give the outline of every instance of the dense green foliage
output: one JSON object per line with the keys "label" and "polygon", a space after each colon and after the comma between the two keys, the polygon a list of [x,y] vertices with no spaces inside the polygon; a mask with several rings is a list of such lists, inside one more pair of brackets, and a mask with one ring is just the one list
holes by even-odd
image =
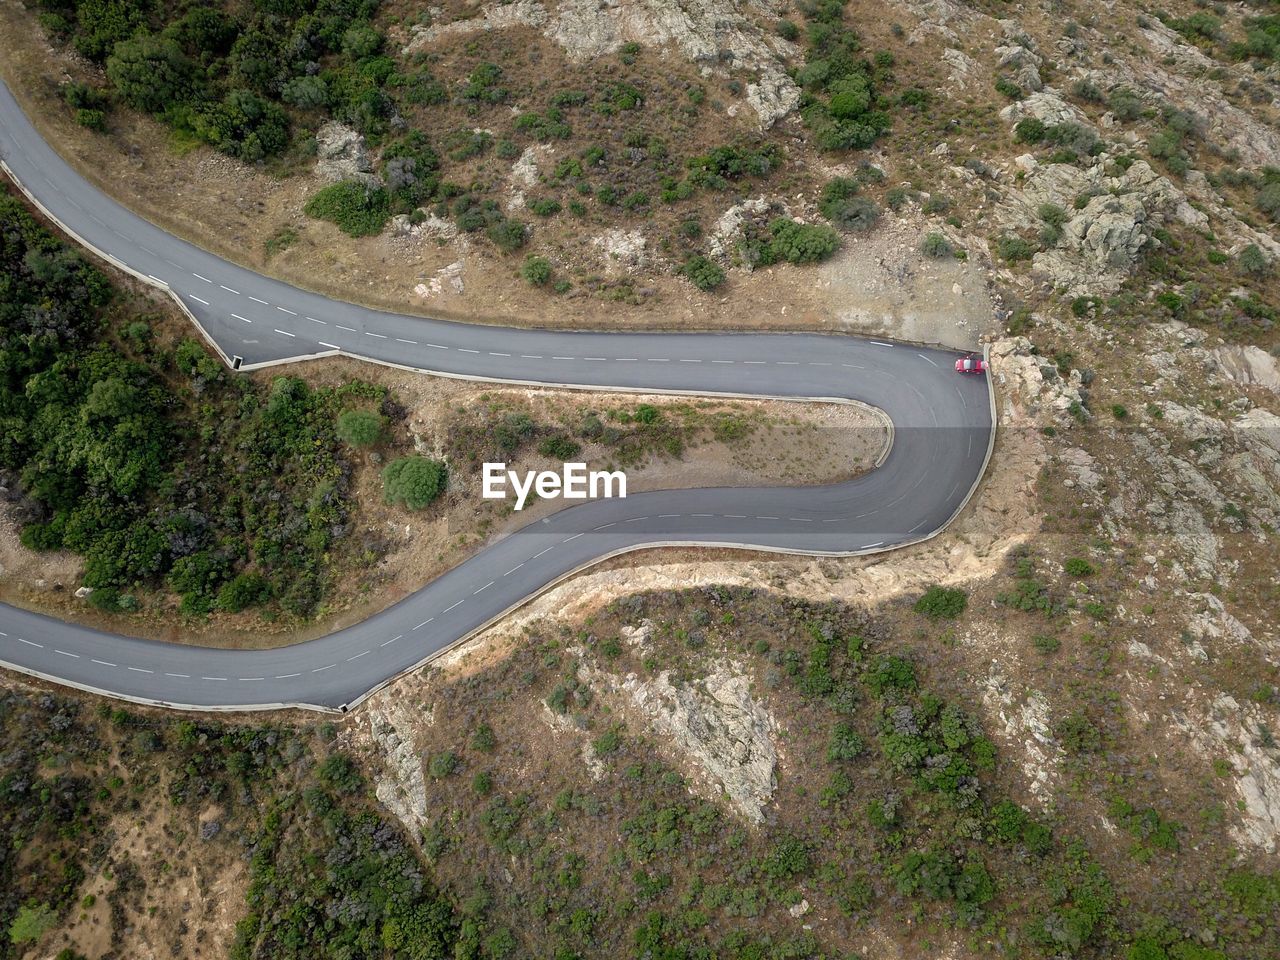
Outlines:
{"label": "dense green foliage", "polygon": [[43,23],[51,32],[66,39],[81,55],[104,66],[113,91],[123,103],[159,117],[176,130],[199,138],[242,161],[258,161],[285,151],[290,139],[289,106],[296,115],[322,109],[372,135],[384,132],[393,113],[393,90],[417,91],[420,78],[398,75],[393,61],[382,55],[383,37],[368,23],[377,6],[376,0],[298,0],[286,3],[261,2],[227,9],[152,3],[147,0],[40,0]]}
{"label": "dense green foliage", "polygon": [[778,218],[770,224],[771,239],[770,250],[773,259],[796,263],[813,263],[829,258],[840,247],[840,238],[832,228],[817,224],[806,224],[786,218]]}
{"label": "dense green foliage", "polygon": [[388,503],[403,503],[409,510],[422,510],[436,499],[444,490],[447,482],[447,469],[443,462],[418,455],[410,455],[390,462],[383,472],[384,496]]}
{"label": "dense green foliage", "polygon": [[1280,15],[1272,14],[1266,16],[1250,19],[1245,22],[1246,38],[1242,44],[1232,44],[1231,51],[1234,55],[1242,59],[1248,57],[1273,61],[1280,60]]}
{"label": "dense green foliage", "polygon": [[967,607],[968,599],[964,590],[956,588],[946,588],[939,586],[932,586],[915,603],[914,610],[932,619],[955,619],[961,616]]}
{"label": "dense green foliage", "polygon": [[114,340],[108,322],[112,293],[106,278],[53,238],[10,197],[0,200],[0,467],[17,473],[36,511],[21,533],[24,544],[37,549],[68,549],[85,555],[84,584],[97,589],[95,602],[105,609],[135,609],[137,589],[165,585],[181,595],[184,613],[203,614],[217,607],[233,611],[274,597],[287,614],[311,616],[324,594],[327,566],[346,517],[347,468],[335,431],[335,420],[344,398],[381,399],[382,391],[355,383],[337,390],[313,391],[297,378],[281,377],[266,391],[228,373],[199,343],[187,339],[171,351],[156,344],[145,320],[127,325],[128,339]]}
{"label": "dense green foliage", "polygon": [[693,255],[686,260],[681,271],[699,290],[710,291],[718,288],[724,283],[726,278],[723,269],[713,261],[706,257],[699,255]]}
{"label": "dense green foliage", "polygon": [[805,123],[813,130],[819,147],[829,150],[859,149],[869,146],[890,126],[890,117],[876,102],[876,83],[892,65],[892,56],[886,53],[877,54],[875,64],[860,56],[861,44],[857,35],[844,23],[844,0],[808,0],[801,8],[807,19],[808,60],[795,76],[804,93],[801,108]]}
{"label": "dense green foliage", "polygon": [[330,221],[350,236],[356,237],[375,235],[381,232],[391,214],[390,198],[385,188],[376,187],[357,181],[345,181],[323,188],[309,199],[304,209],[309,216]]}
{"label": "dense green foliage", "polygon": [[[459,928],[450,903],[434,890],[404,835],[374,811],[350,814],[333,795],[314,787],[301,795],[287,794],[267,816],[255,840],[251,882],[248,897],[251,913],[237,925],[237,940],[231,952],[232,960],[265,957],[300,960],[392,956],[419,960],[476,955],[453,951]],[[322,859],[325,869],[312,870],[311,863]]]}
{"label": "dense green foliage", "polygon": [[370,446],[376,443],[382,438],[385,428],[385,418],[380,414],[369,410],[359,409],[345,409],[339,415],[336,422],[337,437],[350,446]]}

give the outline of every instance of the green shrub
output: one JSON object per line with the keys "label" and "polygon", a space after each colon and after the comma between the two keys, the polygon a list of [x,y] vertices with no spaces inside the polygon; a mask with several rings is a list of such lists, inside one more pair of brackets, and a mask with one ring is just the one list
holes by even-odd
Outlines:
{"label": "green shrub", "polygon": [[929,232],[921,243],[921,250],[924,255],[937,259],[945,258],[953,256],[954,249],[951,243],[943,234],[936,232]]}
{"label": "green shrub", "polygon": [[529,255],[521,268],[521,276],[530,284],[536,286],[544,286],[550,281],[552,274],[552,266],[547,258],[535,255]]}
{"label": "green shrub", "polygon": [[847,183],[853,183],[856,190],[856,181],[849,181],[842,178],[827,184],[820,205],[821,214],[840,230],[852,233],[868,232],[878,221],[881,212],[875,203],[868,199],[850,194],[841,195],[842,186]]}
{"label": "green shrub", "polygon": [[451,775],[458,770],[461,764],[460,758],[451,751],[444,751],[431,757],[428,766],[428,773],[434,779],[442,779]]}
{"label": "green shrub", "polygon": [[533,200],[529,204],[529,209],[536,215],[544,217],[552,216],[561,211],[562,207],[559,201],[551,198],[542,198]]}
{"label": "green shrub", "polygon": [[474,749],[484,753],[491,753],[496,749],[497,740],[494,732],[490,724],[481,722],[475,729],[472,735],[471,744]]}
{"label": "green shrub", "polygon": [[686,260],[681,271],[699,290],[710,291],[719,288],[725,281],[726,277],[722,268],[713,261],[703,255],[693,255]]}
{"label": "green shrub", "polygon": [[544,439],[539,445],[538,450],[542,455],[562,461],[569,461],[578,456],[581,450],[581,444],[562,434],[555,434]]}
{"label": "green shrub", "polygon": [[272,587],[267,579],[256,573],[246,572],[238,575],[221,587],[214,605],[219,610],[234,613],[269,600],[272,594]]}
{"label": "green shrub", "polygon": [[83,108],[76,110],[75,119],[78,124],[96,132],[104,132],[106,128],[106,113],[100,109]]}
{"label": "green shrub", "polygon": [[1078,711],[1063,719],[1056,725],[1053,732],[1055,737],[1067,751],[1075,754],[1096,753],[1102,749],[1103,742],[1101,732],[1091,719],[1082,712]]}
{"label": "green shrub", "polygon": [[770,248],[775,258],[797,264],[817,262],[829,258],[840,246],[840,238],[834,230],[826,226],[805,224],[786,218],[778,218],[770,224],[771,239]]}
{"label": "green shrub", "polygon": [[1024,95],[1022,88],[1006,76],[999,76],[995,81],[994,86],[997,92],[1011,100],[1021,100]]}
{"label": "green shrub", "polygon": [[491,242],[504,253],[511,253],[526,245],[528,233],[526,225],[517,220],[505,219],[488,227],[486,233]]}
{"label": "green shrub", "polygon": [[304,208],[307,215],[333,223],[349,236],[358,237],[376,235],[382,231],[390,217],[390,198],[383,187],[371,187],[359,181],[345,181],[323,188],[308,201]]}
{"label": "green shrub", "polygon": [[1058,651],[1061,647],[1061,643],[1059,639],[1053,636],[1038,634],[1033,637],[1033,644],[1038,651],[1045,655],[1050,655]]}
{"label": "green shrub", "polygon": [[1251,243],[1242,249],[1237,256],[1237,263],[1242,272],[1252,276],[1262,276],[1269,272],[1270,264],[1266,256],[1257,245]]}
{"label": "green shrub", "polygon": [[172,38],[143,33],[131,39],[124,39],[115,45],[106,63],[106,74],[123,101],[141,112],[156,114],[189,102],[199,89],[196,66]]}
{"label": "green shrub", "polygon": [[388,503],[403,503],[409,510],[422,510],[436,499],[444,490],[447,482],[447,468],[442,462],[417,455],[411,455],[390,462],[383,472],[384,497]]}
{"label": "green shrub", "polygon": [[289,125],[287,116],[280,106],[250,90],[232,88],[220,102],[203,107],[194,119],[193,128],[201,138],[223,152],[244,162],[254,163],[280,153],[288,144]]}
{"label": "green shrub", "polygon": [[877,658],[867,676],[867,682],[873,693],[878,697],[882,696],[890,689],[904,690],[914,690],[917,685],[914,667],[910,660],[893,655],[883,655]]}
{"label": "green shrub", "polygon": [[854,726],[848,723],[841,722],[836,724],[832,731],[827,750],[827,758],[828,762],[851,761],[857,758],[865,749],[865,742]]}
{"label": "green shrub", "polygon": [[345,754],[336,752],[328,755],[317,770],[320,780],[325,784],[341,793],[354,794],[362,788],[364,781],[355,762]]}
{"label": "green shrub", "polygon": [[1040,119],[1033,117],[1027,117],[1017,122],[1014,128],[1014,138],[1017,143],[1038,144],[1045,138],[1046,126]]}
{"label": "green shrub", "polygon": [[385,426],[385,419],[379,414],[372,411],[356,409],[345,409],[339,415],[336,422],[336,432],[339,439],[350,446],[357,447],[371,446],[381,440]]}
{"label": "green shrub", "polygon": [[690,181],[694,186],[712,189],[725,189],[729,182],[749,177],[764,177],[780,166],[783,158],[781,150],[775,145],[767,144],[758,148],[727,146],[715,148],[707,153],[689,158],[686,162]]}
{"label": "green shrub", "polygon": [[1086,559],[1077,557],[1073,557],[1067,559],[1064,565],[1065,572],[1072,577],[1084,577],[1091,576],[1096,571],[1093,565]]}
{"label": "green shrub", "polygon": [[1014,262],[1031,259],[1036,249],[1027,241],[1021,237],[1013,234],[1006,234],[999,237],[996,242],[997,255],[1002,259],[1008,262]]}
{"label": "green shrub", "polygon": [[916,601],[913,610],[932,619],[955,619],[962,615],[967,606],[967,594],[962,589],[951,589],[938,586],[933,586]]}

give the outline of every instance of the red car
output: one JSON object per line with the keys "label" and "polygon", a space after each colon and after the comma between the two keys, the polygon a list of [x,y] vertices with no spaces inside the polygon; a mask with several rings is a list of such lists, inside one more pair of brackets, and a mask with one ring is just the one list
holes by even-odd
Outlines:
{"label": "red car", "polygon": [[971,355],[958,359],[955,363],[955,370],[961,373],[968,374],[981,375],[987,371],[988,366],[985,360],[978,356]]}

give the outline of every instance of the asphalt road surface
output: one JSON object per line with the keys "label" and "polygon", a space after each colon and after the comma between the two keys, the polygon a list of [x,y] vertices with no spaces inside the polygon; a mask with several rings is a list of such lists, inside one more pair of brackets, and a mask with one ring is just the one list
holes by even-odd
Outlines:
{"label": "asphalt road surface", "polygon": [[0,158],[29,195],[81,241],[137,274],[169,286],[227,358],[240,357],[246,366],[339,353],[436,373],[500,381],[697,393],[855,400],[881,408],[894,421],[893,446],[881,467],[850,482],[824,486],[672,490],[575,505],[506,536],[404,600],[358,624],[316,640],[271,650],[225,650],[113,635],[0,604],[0,664],[53,681],[147,703],[205,709],[252,709],[297,705],[340,710],[578,568],[616,552],[660,544],[743,546],[813,554],[872,552],[923,539],[943,528],[963,506],[983,471],[994,429],[988,381],[953,372],[954,352],[852,337],[800,334],[645,334],[542,331],[462,324],[377,311],[333,300],[254,273],[164,232],[100,193],[50,149],[0,82]]}

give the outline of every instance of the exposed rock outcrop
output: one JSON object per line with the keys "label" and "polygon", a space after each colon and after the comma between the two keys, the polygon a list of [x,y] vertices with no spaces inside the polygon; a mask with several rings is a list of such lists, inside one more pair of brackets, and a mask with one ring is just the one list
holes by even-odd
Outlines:
{"label": "exposed rock outcrop", "polygon": [[626,272],[643,267],[648,263],[647,240],[641,231],[616,228],[592,239],[592,244],[602,253],[606,268],[610,272]]}
{"label": "exposed rock outcrop", "polygon": [[1232,835],[1241,846],[1261,849],[1272,854],[1280,850],[1280,755],[1267,732],[1266,722],[1256,707],[1243,705],[1229,695],[1221,694],[1213,702],[1202,721],[1176,713],[1173,721],[1190,735],[1190,739],[1202,752],[1207,759],[1228,761],[1235,776],[1235,787],[1240,800],[1241,820],[1231,828]]}
{"label": "exposed rock outcrop", "polygon": [[648,681],[629,675],[620,686],[656,730],[665,736],[702,772],[704,781],[721,791],[733,807],[751,822],[761,822],[776,785],[775,770],[777,756],[772,734],[776,725],[768,710],[751,696],[749,680],[726,662],[714,664],[712,672],[698,685],[673,682],[669,670]]}
{"label": "exposed rock outcrop", "polygon": [[1222,372],[1231,381],[1246,386],[1258,386],[1280,394],[1280,368],[1275,357],[1258,347],[1251,345],[1230,345],[1219,347],[1213,351],[1213,357]]}
{"label": "exposed rock outcrop", "polygon": [[1038,164],[1031,162],[1020,197],[1021,209],[1011,211],[1014,221],[1028,226],[1039,222],[1039,210],[1048,202],[1068,213],[1056,245],[1034,255],[1034,270],[1077,294],[1113,293],[1131,272],[1141,255],[1157,244],[1151,233],[1171,218],[1192,226],[1204,226],[1205,216],[1188,204],[1184,194],[1142,160],[1117,175],[1108,177],[1104,161],[1084,169],[1068,164]]}
{"label": "exposed rock outcrop", "polygon": [[329,121],[322,126],[316,134],[317,152],[315,171],[319,177],[334,182],[354,180],[373,185],[378,182],[372,171],[372,165],[362,136],[354,129],[336,121]]}
{"label": "exposed rock outcrop", "polygon": [[1085,116],[1078,108],[1062,99],[1056,90],[1046,87],[1004,107],[1000,113],[1001,119],[1011,126],[1026,118],[1037,118],[1047,125],[1058,125],[1070,122],[1086,124]]}
{"label": "exposed rock outcrop", "polygon": [[[579,666],[578,679],[596,691],[618,699],[624,711],[637,717],[673,749],[694,790],[712,799],[726,799],[733,810],[751,823],[761,823],[776,786],[777,751],[774,740],[777,723],[765,706],[751,695],[750,680],[737,664],[719,659],[709,664],[706,677],[693,683],[674,679],[670,670],[648,679],[629,674],[623,678],[585,660]],[[637,628],[624,628],[622,637],[639,651],[645,649],[654,624],[644,620]]]}
{"label": "exposed rock outcrop", "polygon": [[425,777],[421,758],[413,742],[413,721],[398,706],[381,713],[373,704],[365,711],[373,741],[382,754],[387,766],[387,775],[375,778],[375,793],[380,802],[400,820],[416,837],[429,821]]}
{"label": "exposed rock outcrop", "polygon": [[792,43],[766,34],[735,0],[693,0],[677,5],[659,0],[621,0],[607,4],[592,0],[560,0],[544,4],[533,0],[517,0],[511,4],[492,3],[484,7],[481,15],[440,25],[416,26],[406,52],[417,50],[442,37],[520,26],[535,27],[563,48],[572,60],[584,61],[617,52],[625,43],[635,42],[650,47],[674,47],[689,61],[721,75],[733,69],[756,73],[759,78],[748,85],[746,99],[758,115],[761,128],[767,128],[797,107],[801,92],[785,70],[785,57],[797,51]]}

